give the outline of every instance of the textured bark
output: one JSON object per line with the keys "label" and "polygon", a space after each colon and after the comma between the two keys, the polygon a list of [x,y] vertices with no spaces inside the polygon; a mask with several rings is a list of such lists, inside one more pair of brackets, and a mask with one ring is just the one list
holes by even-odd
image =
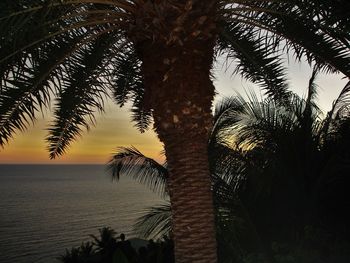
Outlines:
{"label": "textured bark", "polygon": [[[200,56],[190,53],[177,56],[178,66],[172,68],[171,72],[161,86],[163,91],[158,91],[156,95],[152,93],[152,98],[159,97],[151,103],[154,110],[155,128],[160,139],[164,144],[169,170],[169,188],[172,211],[173,235],[175,243],[175,257],[177,263],[201,262],[216,263],[216,248],[212,194],[210,188],[210,179],[207,148],[208,142],[208,132],[212,125],[211,108],[211,103],[214,93],[214,88],[209,77],[209,70],[211,63],[202,60]],[[155,76],[150,71],[152,81]],[[168,52],[174,54],[174,49]]]}
{"label": "textured bark", "polygon": [[[177,263],[201,262],[216,263],[216,248],[212,194],[210,188],[210,179],[207,148],[208,140],[208,133],[212,125],[211,102],[214,95],[214,88],[209,76],[210,61],[207,60],[208,56],[198,56],[191,52],[184,55],[177,55],[178,66],[173,67],[166,80],[158,80],[157,93],[152,95],[151,105],[154,110],[155,129],[160,139],[164,144],[169,168],[169,188],[172,211],[173,235],[175,243],[175,257]],[[145,64],[145,76],[156,84],[154,72]],[[170,49],[166,55],[173,55],[174,50]],[[206,57],[206,61],[203,61],[202,57]],[[155,57],[150,56],[152,61]]]}
{"label": "textured bark", "polygon": [[160,140],[164,143],[169,169],[169,188],[172,211],[173,235],[175,246],[175,257],[177,263],[217,263],[213,205],[207,152],[208,134],[212,124],[211,107],[214,94],[214,87],[210,78],[210,71],[213,61],[216,30],[214,17],[215,11],[215,1],[193,1],[147,1],[137,13],[135,22],[130,31],[137,51],[142,61],[142,70],[145,87],[145,107],[153,109],[154,127]]}
{"label": "textured bark", "polygon": [[216,257],[216,245],[214,225],[213,203],[211,194],[208,162],[207,155],[207,141],[202,138],[196,137],[189,141],[183,140],[179,143],[178,138],[174,138],[171,142],[167,143],[166,152],[168,160],[170,175],[169,187],[171,204],[173,215],[173,235],[175,242],[175,254],[176,262],[217,262]]}

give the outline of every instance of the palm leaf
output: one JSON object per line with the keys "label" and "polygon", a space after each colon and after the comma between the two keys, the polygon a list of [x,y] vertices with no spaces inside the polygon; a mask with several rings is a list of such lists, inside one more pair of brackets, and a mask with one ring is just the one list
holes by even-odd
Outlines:
{"label": "palm leaf", "polygon": [[284,102],[288,99],[287,82],[285,76],[285,70],[282,65],[280,58],[273,54],[273,49],[265,46],[261,39],[259,39],[259,31],[243,29],[238,24],[232,23],[227,23],[221,28],[219,45],[220,49],[227,52],[228,59],[231,58],[237,60],[236,73],[241,73],[245,79],[246,78],[259,85],[265,90],[267,95],[274,97],[278,101]]}
{"label": "palm leaf", "polygon": [[146,157],[139,151],[136,148],[132,147],[130,148],[119,148],[115,154],[114,153],[112,157],[108,164],[108,169],[111,175],[114,180],[119,180],[121,175],[130,177],[138,181],[143,184],[147,185],[152,191],[159,193],[162,197],[167,196],[166,183],[168,176],[168,172],[164,165],[160,164],[151,158]]}
{"label": "palm leaf", "polygon": [[[255,22],[256,26],[269,30],[272,34],[274,40],[270,39],[272,46],[278,47],[275,42],[281,43],[281,38],[286,39],[286,47],[294,50],[296,57],[300,59],[304,54],[310,63],[313,61],[322,67],[329,71],[338,70],[348,76],[350,75],[350,67],[348,61],[350,53],[349,46],[343,43],[346,36],[345,42],[350,40],[346,30],[339,37],[337,34],[338,29],[334,26],[327,26],[327,30],[322,30],[320,24],[324,25],[330,21],[324,13],[330,6],[323,6],[323,8],[316,8],[312,11],[312,5],[319,5],[312,1],[306,4],[301,1],[285,1],[282,3],[267,3],[267,1],[262,1],[259,5],[266,8],[275,10],[277,12],[248,14],[246,20]],[[343,23],[343,17],[334,18],[334,23]],[[344,4],[344,8],[349,8],[349,4],[342,0]]]}
{"label": "palm leaf", "polygon": [[317,93],[317,85],[315,82],[316,77],[318,72],[318,67],[314,68],[314,69],[309,81],[308,90],[308,94],[305,100],[305,105],[302,113],[301,116],[300,123],[302,131],[303,129],[304,136],[312,136],[318,133],[319,131],[321,121],[320,120],[318,116],[320,116],[321,112],[321,111],[317,105],[316,106],[315,100]]}
{"label": "palm leaf", "polygon": [[63,79],[63,89],[56,105],[55,116],[55,120],[49,130],[49,135],[47,138],[49,145],[50,159],[62,154],[73,140],[82,133],[84,127],[89,130],[89,122],[94,123],[94,113],[96,110],[103,111],[103,101],[105,96],[107,96],[107,87],[101,77],[101,73],[105,71],[105,61],[109,53],[108,51],[111,46],[111,39],[115,36],[106,36],[105,38],[101,38],[77,52],[71,58],[73,63],[71,63],[65,73],[69,76]]}
{"label": "palm leaf", "polygon": [[141,63],[138,58],[134,49],[130,46],[125,48],[124,52],[117,57],[113,62],[113,65],[115,69],[113,73],[114,76],[113,81],[113,96],[115,100],[118,105],[123,106],[127,101],[131,100],[132,102],[131,111],[132,115],[132,119],[134,122],[136,127],[142,132],[146,131],[150,124],[152,120],[152,114],[151,110],[145,107],[145,103],[144,99],[145,89],[142,76],[141,69]]}
{"label": "palm leaf", "polygon": [[332,122],[340,117],[344,116],[349,115],[350,107],[350,82],[348,82],[342,90],[339,95],[337,99],[334,101],[331,109],[327,114],[326,118],[323,123],[323,126],[320,132],[320,137],[321,135],[325,136],[327,135],[332,125]]}
{"label": "palm leaf", "polygon": [[171,212],[170,203],[166,203],[164,204],[151,207],[147,210],[145,212],[143,216],[139,218],[134,226],[135,232],[140,236],[146,238],[159,238],[165,235],[168,235],[171,231]]}
{"label": "palm leaf", "polygon": [[126,9],[133,10],[133,4],[126,1],[108,1],[102,0],[82,1],[62,1],[61,3],[54,1],[46,1],[46,3],[32,1],[29,5],[22,3],[18,5],[12,5],[2,13],[0,13],[0,37],[4,40],[1,45],[0,61],[3,62],[11,58],[17,54],[35,48],[43,43],[61,35],[81,30],[88,31],[98,30],[102,24],[111,27],[118,25],[119,29],[121,21],[126,21],[117,18],[125,17]]}
{"label": "palm leaf", "polygon": [[3,145],[12,135],[16,129],[24,130],[30,122],[34,122],[35,118],[35,113],[42,109],[49,106],[50,100],[52,95],[58,92],[59,86],[61,80],[57,77],[61,72],[60,64],[63,63],[72,52],[77,49],[77,40],[62,38],[54,41],[47,46],[45,51],[38,53],[34,58],[34,54],[25,59],[25,65],[19,65],[16,62],[11,66],[9,74],[3,80],[1,77],[2,85],[2,91],[0,94],[0,144]]}
{"label": "palm leaf", "polygon": [[333,103],[332,109],[330,110],[328,114],[331,118],[335,118],[336,115],[340,115],[342,111],[348,109],[350,102],[350,82],[348,82],[345,86],[340,93],[340,94],[336,100]]}
{"label": "palm leaf", "polygon": [[[132,120],[135,124],[134,125],[141,133],[145,132],[149,127],[152,122],[153,118],[152,111],[149,109],[145,108],[144,96],[144,92],[138,92],[140,93],[134,95],[132,100],[133,104],[131,110],[132,116]],[[143,86],[142,88],[139,89],[143,89]]]}
{"label": "palm leaf", "polygon": [[124,52],[114,59],[113,64],[115,68],[113,72],[115,87],[114,85],[113,96],[116,103],[122,106],[129,100],[133,92],[137,92],[140,88],[140,84],[142,85],[141,69],[140,65],[141,63],[138,58],[131,46],[126,46]]}

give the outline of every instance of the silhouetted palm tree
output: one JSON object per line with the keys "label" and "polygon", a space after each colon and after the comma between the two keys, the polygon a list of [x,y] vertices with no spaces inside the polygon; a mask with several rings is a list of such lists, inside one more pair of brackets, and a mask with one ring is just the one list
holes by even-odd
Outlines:
{"label": "silhouetted palm tree", "polygon": [[[239,198],[233,204],[232,210],[243,217],[256,232],[261,244],[265,244],[267,250],[274,240],[289,244],[298,244],[305,234],[305,228],[309,226],[324,229],[334,242],[347,239],[350,218],[345,211],[350,207],[350,199],[346,187],[350,182],[347,175],[350,163],[348,151],[349,141],[344,133],[350,125],[350,82],[345,86],[326,118],[322,119],[320,111],[315,103],[316,87],[313,82],[316,75],[315,71],[310,81],[307,98],[301,99],[293,95],[288,106],[278,104],[270,99],[260,102],[252,96],[253,100],[246,102],[241,98],[236,99],[232,111],[232,106],[227,107],[228,113],[223,119],[224,124],[221,128],[221,137],[237,154],[228,162],[239,168],[233,169],[226,180],[229,184],[214,185],[214,192],[219,190],[224,199],[232,200],[232,195]],[[232,104],[232,100],[228,100],[227,104]]]}
{"label": "silhouetted palm tree", "polygon": [[81,243],[83,244],[79,247],[73,248],[70,250],[66,249],[66,254],[59,257],[58,256],[58,260],[64,263],[97,263],[99,259],[99,258],[96,254],[94,247],[93,249],[93,244],[89,242],[85,243]]}
{"label": "silhouetted palm tree", "polygon": [[[254,225],[258,227],[265,237],[288,239],[288,234],[294,235],[301,232],[303,227],[311,222],[315,222],[315,215],[319,218],[320,195],[324,196],[328,191],[342,199],[348,200],[344,192],[339,192],[348,179],[344,175],[350,164],[349,155],[341,148],[329,147],[340,144],[348,146],[348,141],[338,123],[340,119],[345,131],[350,122],[349,105],[350,83],[347,84],[334,104],[332,109],[323,120],[313,98],[316,92],[312,79],[310,83],[308,97],[304,100],[292,96],[291,109],[276,104],[271,99],[264,102],[245,103],[242,99],[242,109],[233,114],[227,122],[232,124],[221,134],[225,141],[230,135],[234,140],[234,144],[230,144],[232,148],[243,154],[245,159],[242,163],[243,173],[232,172],[231,177],[238,178],[244,175],[237,191],[244,205],[254,220]],[[329,195],[328,201],[333,203],[334,208],[341,204]],[[345,214],[339,214],[333,218],[344,218]],[[349,206],[348,202],[344,200],[343,204]],[[327,181],[333,182],[332,187]]]}
{"label": "silhouetted palm tree", "polygon": [[51,159],[62,154],[71,142],[94,122],[94,112],[103,110],[103,102],[108,93],[112,92],[117,103],[122,105],[128,101],[132,102],[132,115],[139,130],[145,130],[153,117],[155,130],[164,145],[169,166],[169,192],[172,205],[175,250],[177,262],[216,262],[214,220],[209,174],[207,149],[208,133],[212,126],[211,105],[214,94],[214,88],[210,76],[214,55],[223,53],[237,62],[237,69],[243,76],[260,84],[268,94],[282,101],[286,98],[286,84],[280,59],[276,52],[284,48],[294,51],[298,59],[305,55],[309,62],[313,61],[328,70],[339,70],[349,77],[349,19],[347,15],[350,4],[345,0],[319,2],[299,0],[287,1],[277,0],[178,0],[174,1],[140,0],[30,0],[17,1],[6,0],[0,2],[0,144],[4,145],[13,135],[16,130],[25,130],[28,124],[35,119],[35,113],[48,106],[52,97],[57,97],[54,107],[54,119],[47,138]]}
{"label": "silhouetted palm tree", "polygon": [[[88,242],[84,243],[79,247],[74,247],[70,250],[66,249],[66,253],[58,258],[61,262],[66,263],[110,263],[114,262],[123,263],[130,263],[129,261],[118,245],[115,236],[115,231],[107,226],[103,228],[99,229],[99,236],[91,235],[90,236],[93,240],[93,242]],[[136,262],[134,260],[130,262]]]}
{"label": "silhouetted palm tree", "polygon": [[116,241],[115,234],[116,234],[114,230],[108,227],[103,227],[105,228],[99,229],[99,232],[100,236],[98,237],[94,235],[91,235],[94,241],[94,246],[95,244],[97,248],[97,252],[98,252],[108,258],[112,258],[113,253],[116,249]]}
{"label": "silhouetted palm tree", "polygon": [[[210,163],[214,196],[221,257],[230,250],[229,256],[238,258],[248,249],[255,252],[262,243],[270,245],[273,240],[282,240],[286,242],[302,234],[306,225],[317,226],[321,225],[345,227],[348,219],[343,209],[350,206],[349,197],[345,190],[349,180],[346,174],[350,164],[350,157],[348,153],[349,141],[346,135],[350,126],[350,82],[346,85],[325,118],[321,119],[321,113],[314,101],[316,96],[315,71],[310,80],[307,98],[302,99],[292,94],[287,105],[281,105],[270,99],[259,101],[255,94],[251,93],[248,102],[241,96],[225,99],[217,104],[214,116],[215,122],[209,143]],[[120,148],[108,164],[114,178],[118,179],[122,175],[130,176],[142,183],[148,185],[152,190],[162,194],[166,193],[166,164],[162,165],[146,157],[135,148]],[[136,225],[138,233],[147,237],[154,237],[164,235],[170,231],[170,205],[163,204],[149,209]],[[332,218],[331,224],[323,220]]]}

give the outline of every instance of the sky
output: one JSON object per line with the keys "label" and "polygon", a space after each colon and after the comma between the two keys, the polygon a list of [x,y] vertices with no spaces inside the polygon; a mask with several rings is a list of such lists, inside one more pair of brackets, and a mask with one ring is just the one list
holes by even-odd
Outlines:
{"label": "sky", "polygon": [[[104,114],[98,114],[96,126],[92,128],[75,141],[64,155],[54,160],[50,160],[45,139],[47,132],[46,130],[49,126],[51,115],[49,110],[43,114],[38,114],[37,121],[34,126],[29,127],[24,133],[18,132],[15,136],[4,149],[0,149],[0,164],[17,164],[21,163],[32,164],[71,164],[75,163],[86,164],[105,164],[118,147],[127,147],[134,146],[144,154],[161,162],[163,158],[160,154],[162,146],[152,129],[142,134],[134,127],[127,108],[121,108],[112,103],[111,101],[106,102],[106,110]],[[263,93],[256,86],[249,82],[244,80],[238,75],[232,75],[232,70],[219,63],[216,66],[213,72],[215,77],[214,84],[218,93],[215,99],[214,103],[218,101],[222,97],[235,95],[237,91],[244,94],[245,90],[252,88],[258,93]],[[325,112],[329,110],[333,102],[347,82],[341,74],[326,75],[321,73],[316,80],[319,87],[318,94],[318,102],[321,109]],[[291,89],[301,96],[305,95],[311,71],[310,67],[305,63],[295,63],[289,61],[288,71],[288,77]]]}

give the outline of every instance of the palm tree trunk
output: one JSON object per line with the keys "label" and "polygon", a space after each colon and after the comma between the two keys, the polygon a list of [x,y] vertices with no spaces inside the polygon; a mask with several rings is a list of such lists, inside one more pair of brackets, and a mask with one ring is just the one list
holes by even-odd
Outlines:
{"label": "palm tree trunk", "polygon": [[[217,262],[216,257],[216,245],[214,223],[213,201],[212,197],[207,148],[208,144],[208,134],[211,124],[210,106],[204,110],[206,99],[200,96],[191,99],[192,106],[187,106],[188,102],[185,95],[177,95],[175,100],[174,96],[169,96],[172,100],[178,102],[154,111],[155,120],[155,127],[160,139],[164,144],[168,163],[169,175],[168,187],[169,191],[172,211],[173,235],[175,243],[175,257],[177,263],[204,262],[212,263]],[[200,83],[185,83],[180,76],[173,89],[183,86],[183,91],[193,90],[193,85],[200,85],[202,81],[196,80]],[[207,85],[211,83],[207,76]],[[167,105],[167,100],[163,102]]]}
{"label": "palm tree trunk", "polygon": [[217,262],[213,203],[207,149],[209,132],[212,125],[212,117],[211,108],[214,95],[214,87],[210,78],[210,72],[213,61],[216,36],[216,24],[215,17],[217,0],[178,0],[176,1],[146,1],[135,14],[136,19],[130,30],[130,37],[133,41],[142,63],[143,82],[145,86],[144,107],[148,108],[153,110],[154,126],[160,140],[164,143],[169,171],[169,190],[172,213],[173,235],[175,246],[175,258],[177,263],[213,263]]}
{"label": "palm tree trunk", "polygon": [[192,137],[190,141],[184,138],[179,139],[174,136],[165,148],[168,162],[170,175],[169,186],[172,214],[173,230],[173,237],[175,241],[175,254],[176,262],[180,263],[185,262],[216,262],[216,244],[214,226],[214,219],[212,195],[210,188],[210,183],[207,153],[207,143],[206,138]]}
{"label": "palm tree trunk", "polygon": [[[151,106],[154,110],[155,129],[160,139],[164,144],[169,170],[169,190],[172,212],[173,234],[175,245],[175,257],[177,263],[190,263],[202,262],[213,263],[217,262],[213,203],[208,158],[208,137],[212,124],[211,103],[214,96],[214,88],[209,73],[213,55],[213,41],[194,47],[190,47],[183,53],[183,47],[177,50],[173,49],[163,50],[159,47],[156,52],[144,56],[144,75],[146,83],[153,83],[150,98]],[[177,59],[170,69],[153,60],[158,56],[162,58]]]}

